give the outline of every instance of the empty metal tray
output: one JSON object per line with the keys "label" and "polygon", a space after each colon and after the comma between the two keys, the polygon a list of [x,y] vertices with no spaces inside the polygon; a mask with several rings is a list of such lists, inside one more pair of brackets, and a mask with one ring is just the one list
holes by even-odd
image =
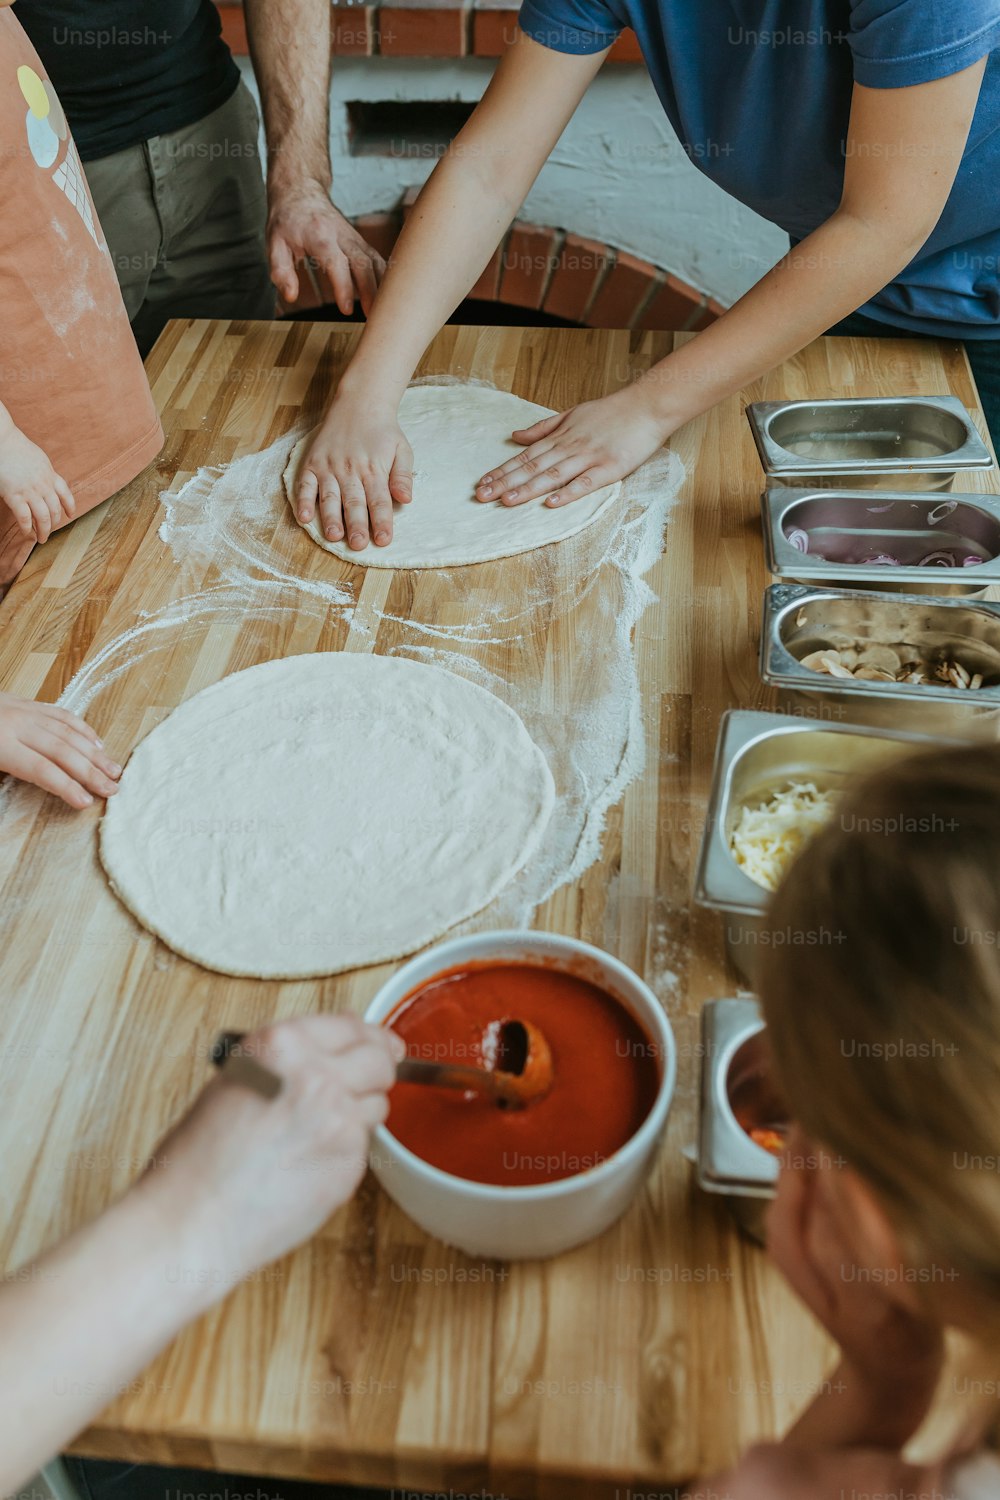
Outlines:
{"label": "empty metal tray", "polygon": [[900,476],[905,475],[908,487],[922,490],[949,488],[958,472],[991,470],[995,463],[963,403],[951,395],[752,403],[746,411],[763,468],[770,481],[782,483],[806,479],[815,484],[842,484],[849,476],[861,488],[898,486]]}

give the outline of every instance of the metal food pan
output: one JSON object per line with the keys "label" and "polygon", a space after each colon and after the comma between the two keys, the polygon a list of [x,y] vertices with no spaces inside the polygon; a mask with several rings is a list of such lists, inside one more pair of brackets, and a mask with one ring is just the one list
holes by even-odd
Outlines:
{"label": "metal food pan", "polygon": [[[824,720],[848,720],[921,731],[996,737],[1000,703],[1000,604],[912,595],[837,591],[775,584],[766,590],[761,648],[761,677]],[[910,648],[921,663],[932,669],[941,661],[958,662],[970,675],[981,674],[984,684],[978,689],[961,689],[941,683],[927,685],[833,678],[801,665],[801,659],[819,649],[875,645]]]}
{"label": "metal food pan", "polygon": [[[869,491],[779,487],[766,489],[762,497],[762,519],[767,567],[782,582],[836,584],[853,589],[875,588],[945,596],[973,597],[1000,581],[1000,496],[951,492],[947,497],[931,497],[906,491],[883,491],[876,497]],[[918,559],[940,555],[942,564],[920,564]],[[961,565],[969,556],[979,559],[975,565]],[[886,555],[899,559],[897,563],[879,562]]]}
{"label": "metal food pan", "polygon": [[695,882],[695,899],[703,906],[726,914],[725,940],[730,959],[752,981],[771,893],[743,872],[730,850],[730,838],[743,804],[756,805],[790,780],[810,780],[822,790],[845,790],[851,779],[931,744],[962,743],[961,739],[852,723],[812,723],[800,716],[733,709],[723,716],[718,739],[707,818],[701,846]]}
{"label": "metal food pan", "polygon": [[881,398],[843,398],[831,400],[752,403],[746,411],[762,466],[769,479],[781,483],[805,479],[818,484],[838,484],[851,476],[861,488],[893,487],[904,474],[911,489],[949,489],[958,473],[993,469],[993,458],[963,404],[952,395]]}
{"label": "metal food pan", "polygon": [[780,1174],[780,1161],[751,1138],[745,1127],[787,1121],[787,1110],[776,1094],[766,1064],[766,1032],[756,1000],[749,996],[707,1002],[702,1011],[702,1049],[697,1178],[703,1191],[725,1195],[731,1211],[742,1228],[756,1240],[764,1241],[766,1213]]}

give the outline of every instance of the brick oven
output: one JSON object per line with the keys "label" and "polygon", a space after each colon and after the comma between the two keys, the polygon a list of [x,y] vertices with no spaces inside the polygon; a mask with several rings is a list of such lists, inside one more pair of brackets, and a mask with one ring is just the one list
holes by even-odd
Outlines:
{"label": "brick oven", "polygon": [[[619,39],[533,187],[516,221],[470,296],[477,301],[505,305],[505,322],[520,308],[526,321],[551,320],[589,326],[699,330],[707,325],[786,252],[787,237],[719,190],[687,156],[659,105],[632,34],[627,30]],[[331,127],[335,200],[384,255],[388,255],[419,186],[477,101],[518,20],[507,0],[397,0],[392,4],[335,5]],[[220,3],[226,37],[253,85],[240,4]],[[316,282],[296,309],[316,308],[330,300],[328,288]]]}

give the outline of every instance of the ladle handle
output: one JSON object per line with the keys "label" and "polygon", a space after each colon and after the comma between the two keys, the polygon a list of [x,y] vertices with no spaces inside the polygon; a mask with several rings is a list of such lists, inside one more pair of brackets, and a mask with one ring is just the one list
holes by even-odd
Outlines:
{"label": "ladle handle", "polygon": [[396,1081],[482,1093],[495,1097],[498,1092],[497,1079],[483,1068],[406,1058],[396,1065]]}

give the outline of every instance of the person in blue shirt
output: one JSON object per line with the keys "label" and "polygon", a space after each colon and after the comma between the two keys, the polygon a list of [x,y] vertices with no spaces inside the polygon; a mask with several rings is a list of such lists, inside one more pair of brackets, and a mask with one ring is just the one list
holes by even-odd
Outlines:
{"label": "person in blue shirt", "polygon": [[412,454],[397,421],[398,402],[426,345],[478,278],[620,30],[634,27],[659,98],[691,160],[728,192],[790,233],[791,251],[717,322],[623,390],[555,415],[514,436],[524,452],[481,479],[477,498],[514,505],[547,493],[560,506],[631,472],[686,422],[831,330],[941,337],[965,341],[995,439],[1000,432],[1000,0],[523,0],[518,33],[476,110],[430,178],[411,213],[362,339],[305,458],[295,499],[296,516],[304,525],[319,511],[325,535],[358,549],[392,539],[392,502],[411,498]]}

